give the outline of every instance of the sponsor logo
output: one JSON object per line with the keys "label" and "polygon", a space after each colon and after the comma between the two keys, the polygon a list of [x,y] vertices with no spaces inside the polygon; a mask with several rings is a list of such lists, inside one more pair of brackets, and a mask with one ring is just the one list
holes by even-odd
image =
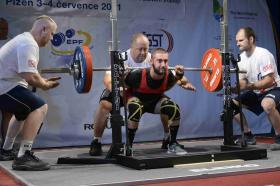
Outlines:
{"label": "sponsor logo", "polygon": [[213,15],[216,21],[217,20],[219,22],[220,22],[223,16],[223,8],[219,2],[218,0],[213,0]]}
{"label": "sponsor logo", "polygon": [[[258,16],[258,12],[256,11],[248,11],[230,10],[228,8],[228,12],[233,18],[233,19],[250,20],[255,20]],[[219,22],[222,20],[223,16],[223,11],[222,0],[213,0],[213,15],[216,21],[217,20]]]}
{"label": "sponsor logo", "polygon": [[272,64],[267,64],[269,65],[265,65],[263,68],[264,73],[265,72],[270,71],[273,69]]}
{"label": "sponsor logo", "polygon": [[150,50],[153,50],[155,48],[163,48],[167,50],[167,52],[171,53],[173,49],[174,44],[174,40],[172,34],[169,32],[163,29],[159,29],[159,31],[153,32],[142,32],[148,37],[150,44]]}
{"label": "sponsor logo", "polygon": [[37,68],[37,63],[38,65],[37,61],[36,61],[29,59],[28,62],[28,66],[30,67]]}
{"label": "sponsor logo", "polygon": [[82,125],[84,126],[83,127],[85,131],[88,130],[93,130],[94,128],[94,124],[90,123],[86,123]]}
{"label": "sponsor logo", "polygon": [[[51,49],[53,54],[62,56],[65,55],[73,55],[75,49],[77,45],[83,45],[87,46],[91,49],[93,48],[92,41],[93,39],[90,33],[80,30],[76,30],[72,28],[68,29],[64,32],[59,32],[55,34],[54,35],[52,40],[51,41],[52,44]],[[71,48],[70,50],[68,49]]]}

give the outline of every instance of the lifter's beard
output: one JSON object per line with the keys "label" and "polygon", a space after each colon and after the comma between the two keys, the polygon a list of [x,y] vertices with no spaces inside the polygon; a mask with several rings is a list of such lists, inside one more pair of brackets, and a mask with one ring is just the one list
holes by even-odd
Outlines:
{"label": "lifter's beard", "polygon": [[157,75],[161,75],[160,76],[165,74],[166,70],[166,68],[165,67],[161,68],[163,69],[163,72],[162,72],[159,70],[155,68],[154,64],[152,64],[154,71]]}

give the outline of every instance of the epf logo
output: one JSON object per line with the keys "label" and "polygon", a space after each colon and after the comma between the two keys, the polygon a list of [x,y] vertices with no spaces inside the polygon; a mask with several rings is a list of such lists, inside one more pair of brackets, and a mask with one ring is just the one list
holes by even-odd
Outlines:
{"label": "epf logo", "polygon": [[57,47],[66,42],[66,44],[79,44],[83,43],[83,40],[81,39],[73,39],[73,36],[75,36],[76,32],[75,30],[71,28],[71,29],[66,30],[65,34],[60,32],[55,34],[54,33],[53,40],[51,41],[53,45]]}
{"label": "epf logo", "polygon": [[149,40],[149,44],[150,50],[160,47],[160,48],[164,48],[170,53],[172,51],[174,43],[173,38],[173,36],[167,31],[163,29],[160,29],[161,32],[153,33],[143,32],[148,38]]}
{"label": "epf logo", "polygon": [[[65,30],[65,33],[61,32],[55,33],[51,42],[52,44],[52,50],[54,55],[72,55],[74,52],[76,46],[79,45],[84,45],[90,47],[88,48],[93,48],[93,46],[90,46],[92,39],[91,35],[87,32],[86,32],[79,30],[76,31],[76,30],[72,28]],[[73,46],[73,50],[65,50],[61,49],[65,46],[68,46],[64,48],[69,48],[69,46]]]}

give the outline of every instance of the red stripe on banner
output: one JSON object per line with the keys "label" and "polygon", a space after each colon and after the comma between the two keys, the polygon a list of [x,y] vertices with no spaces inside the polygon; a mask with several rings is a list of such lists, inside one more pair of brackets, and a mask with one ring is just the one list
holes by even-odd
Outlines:
{"label": "red stripe on banner", "polygon": [[[238,175],[230,176],[221,176],[213,178],[207,178],[191,180],[181,181],[175,181],[162,183],[149,184],[137,185],[140,186],[175,186],[173,185],[180,186],[218,186],[216,185],[223,186],[280,186],[280,171],[270,171],[272,172],[258,173],[254,173]],[[187,176],[186,179],[188,179]]]}

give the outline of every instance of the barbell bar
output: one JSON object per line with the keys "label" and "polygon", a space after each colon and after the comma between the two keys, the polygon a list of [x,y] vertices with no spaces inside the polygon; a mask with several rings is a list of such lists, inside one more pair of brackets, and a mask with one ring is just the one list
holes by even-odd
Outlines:
{"label": "barbell bar", "polygon": [[[105,67],[97,68],[93,66],[92,59],[90,52],[90,49],[86,46],[78,46],[75,50],[72,61],[69,67],[45,68],[38,71],[41,73],[67,73],[73,76],[75,88],[78,93],[86,93],[90,91],[92,84],[92,77],[94,71],[111,71],[111,67]],[[207,91],[214,92],[221,90],[222,86],[222,60],[218,49],[211,48],[207,50],[203,57],[202,63],[201,64],[201,68],[197,68],[189,67],[184,68],[184,71],[201,71],[201,78],[202,84]],[[143,69],[143,67],[126,67],[129,69]],[[232,73],[236,72],[236,69],[230,69],[231,74]],[[168,69],[175,70],[175,67],[168,67]],[[239,73],[246,73],[246,71],[239,71]]]}
{"label": "barbell bar", "polygon": [[[45,68],[40,70],[40,73],[69,73],[71,76],[74,72],[74,68],[73,70],[71,67],[63,67],[59,68],[60,67],[56,68]],[[209,68],[210,69],[194,68],[184,68],[184,71],[206,71],[210,72],[213,71]],[[101,68],[96,68],[96,67],[91,70],[93,71],[111,71],[111,68],[107,67]],[[146,67],[126,67],[126,69],[132,70],[143,69]],[[168,69],[173,70],[175,70],[175,67],[168,67]]]}
{"label": "barbell bar", "polygon": [[[190,67],[186,67],[182,70],[187,71],[206,71],[211,73],[212,71],[212,69],[210,68],[200,68]],[[143,67],[127,67],[127,69],[143,69]],[[234,68],[230,69],[231,74],[232,73],[235,73],[236,69]],[[168,69],[173,70],[175,70],[175,67],[170,67],[169,65]],[[248,72],[244,71],[240,70],[239,73],[246,73]],[[99,71],[103,71],[101,70],[96,70]],[[95,71],[95,69],[92,70]],[[102,68],[105,69],[107,68]],[[111,70],[110,68],[109,71]]]}
{"label": "barbell bar", "polygon": [[[40,73],[69,73],[71,76],[73,73],[73,69],[72,71],[71,67],[59,67],[55,68],[45,68],[40,70]],[[206,71],[210,72],[213,70],[210,68],[205,69],[201,68],[197,68],[188,67],[184,68],[184,71]],[[111,71],[111,68],[109,67],[97,68],[95,67],[91,70],[94,71]],[[126,69],[132,70],[143,69],[147,67],[126,67]],[[233,68],[229,70],[233,73],[237,70],[235,68]],[[168,69],[173,70],[175,70],[175,67],[168,67]],[[246,71],[239,71],[239,73],[246,73]]]}

